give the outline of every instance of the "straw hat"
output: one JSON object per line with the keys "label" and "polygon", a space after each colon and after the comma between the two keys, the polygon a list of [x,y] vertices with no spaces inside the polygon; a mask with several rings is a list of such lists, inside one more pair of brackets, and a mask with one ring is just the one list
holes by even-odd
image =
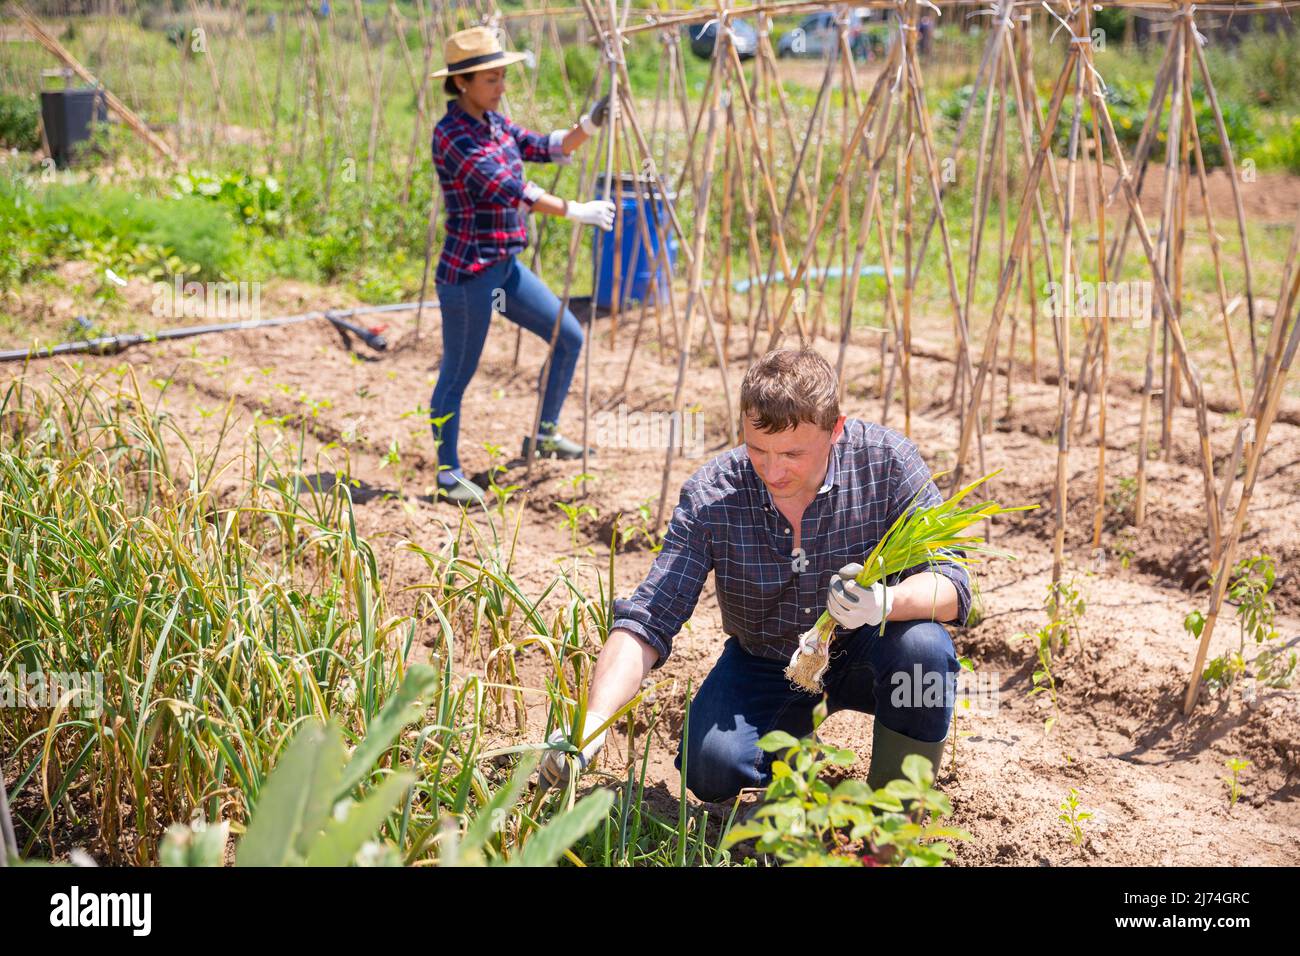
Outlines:
{"label": "straw hat", "polygon": [[503,51],[495,33],[487,27],[478,26],[466,29],[450,35],[445,42],[444,55],[445,67],[431,74],[432,78],[462,74],[506,65],[527,59],[527,54],[522,52],[507,52]]}

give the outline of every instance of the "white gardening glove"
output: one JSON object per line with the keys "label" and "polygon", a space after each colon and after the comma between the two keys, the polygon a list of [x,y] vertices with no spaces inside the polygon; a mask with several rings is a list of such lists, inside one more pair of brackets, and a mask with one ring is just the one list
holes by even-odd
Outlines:
{"label": "white gardening glove", "polygon": [[[580,753],[571,754],[553,749],[547,750],[539,768],[539,779],[548,787],[565,786],[569,778],[570,759],[577,760],[579,774],[585,771],[603,745],[607,730],[603,730],[587,744]],[[594,711],[588,710],[585,717],[582,737],[584,739],[609,719],[607,716]],[[563,744],[569,737],[563,729],[556,729],[547,740],[547,744]]]}
{"label": "white gardening glove", "polygon": [[565,217],[582,224],[596,226],[606,231],[612,230],[615,216],[615,207],[612,201],[606,200],[593,200],[588,202],[566,201]]}
{"label": "white gardening glove", "polygon": [[865,626],[879,626],[889,613],[892,606],[893,588],[886,589],[882,582],[877,582],[867,589],[857,584],[856,577],[863,569],[862,564],[852,563],[841,568],[831,582],[828,597],[827,610],[833,619],[844,628],[852,630]]}

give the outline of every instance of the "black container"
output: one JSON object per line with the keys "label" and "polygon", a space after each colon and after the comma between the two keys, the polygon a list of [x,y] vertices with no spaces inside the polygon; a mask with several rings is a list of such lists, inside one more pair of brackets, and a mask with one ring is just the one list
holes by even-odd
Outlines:
{"label": "black container", "polygon": [[83,87],[41,91],[42,119],[51,154],[58,168],[67,168],[73,158],[74,146],[90,138],[92,122],[107,122],[106,103],[101,91],[93,87]]}

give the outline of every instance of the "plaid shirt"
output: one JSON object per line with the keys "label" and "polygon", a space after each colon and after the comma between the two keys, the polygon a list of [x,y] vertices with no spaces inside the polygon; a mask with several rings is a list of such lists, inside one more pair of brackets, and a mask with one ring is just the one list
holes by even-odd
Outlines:
{"label": "plaid shirt", "polygon": [[[661,667],[670,653],[673,638],[691,616],[710,569],[716,572],[716,588],[724,631],[735,636],[746,651],[770,659],[789,660],[800,635],[810,628],[825,608],[831,576],[847,563],[861,562],[913,499],[926,508],[943,500],[915,445],[900,433],[875,423],[847,418],[842,438],[832,446],[824,483],[802,516],[801,543],[807,567],[796,572],[791,527],[753,468],[744,444],[709,461],[686,482],[649,575],[628,599],[615,600],[613,627],[627,629],[655,648],[661,655],[654,667]],[[958,621],[965,622],[972,599],[968,571],[956,562],[939,561],[907,569],[889,579],[889,585],[920,571],[933,570],[951,579],[958,593]]]}
{"label": "plaid shirt", "polygon": [[524,178],[522,162],[554,162],[565,166],[573,161],[561,148],[565,132],[559,129],[548,136],[520,127],[496,111],[486,111],[484,120],[476,119],[451,98],[445,115],[435,126],[432,139],[432,155],[446,205],[446,237],[436,271],[435,282],[454,285],[469,280],[494,263],[522,251],[527,245],[527,213],[545,190]]}

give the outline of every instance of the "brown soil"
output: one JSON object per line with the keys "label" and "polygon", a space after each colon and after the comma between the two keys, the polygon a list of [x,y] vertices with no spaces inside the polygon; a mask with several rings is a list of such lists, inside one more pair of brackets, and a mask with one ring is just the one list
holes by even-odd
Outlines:
{"label": "brown soil", "polygon": [[[955,644],[1001,691],[996,713],[961,715],[956,765],[947,757],[939,782],[953,800],[956,822],[974,835],[956,850],[961,864],[1295,864],[1300,853],[1300,693],[1243,685],[1217,696],[1204,691],[1191,719],[1180,708],[1196,645],[1181,628],[1185,613],[1204,606],[1205,523],[1193,414],[1178,410],[1169,458],[1149,462],[1149,515],[1141,530],[1113,512],[1107,516],[1104,563],[1092,555],[1091,535],[1097,454],[1095,433],[1074,444],[1069,459],[1068,571],[1088,600],[1080,634],[1058,663],[1060,722],[1046,735],[1044,696],[1029,698],[1032,651],[1013,636],[1044,624],[1043,597],[1052,569],[1055,385],[1031,383],[1017,372],[1015,416],[984,436],[981,472],[1002,468],[988,492],[1004,505],[1036,503],[1040,509],[997,523],[993,539],[1020,560],[992,560],[978,572],[987,614],[977,627],[954,630]],[[142,383],[171,376],[162,405],[200,441],[212,438],[228,395],[244,417],[292,415],[285,439],[296,448],[300,421],[307,426],[307,472],[343,467],[345,448],[358,489],[360,530],[374,543],[398,612],[412,609],[416,593],[399,589],[429,581],[427,566],[400,545],[407,539],[435,552],[455,526],[456,510],[429,501],[434,451],[418,406],[427,403],[439,360],[437,310],[425,314],[423,343],[378,357],[349,353],[333,330],[317,323],[132,349],[119,357],[86,357],[85,368],[99,374],[128,363]],[[552,501],[571,499],[578,463],[539,462],[528,480],[519,466],[508,474],[525,503],[514,568],[525,591],[538,596],[563,563],[594,593],[596,569],[607,568],[610,517],[659,496],[662,450],[600,448],[587,498],[599,517],[583,520],[576,559]],[[1273,429],[1240,554],[1269,553],[1277,559],[1278,630],[1293,648],[1300,643],[1300,534],[1300,427],[1283,421]],[[491,441],[513,456],[535,405],[535,381],[545,352],[538,340],[525,336],[519,369],[512,366],[516,329],[498,318],[463,409],[462,456],[471,474],[490,465],[482,443]],[[723,638],[711,584],[664,667],[646,784],[650,806],[675,820],[681,780],[672,766],[688,684],[697,688],[719,654]],[[608,320],[600,319],[589,352],[591,409],[667,410],[671,402],[676,362],[643,341],[626,396],[618,395],[631,340],[631,317],[621,321],[617,348],[608,347]],[[951,467],[959,422],[943,408],[953,368],[919,345],[913,368],[912,436],[935,471]],[[674,461],[670,491],[728,443],[717,365],[706,355],[692,360],[684,401],[704,415],[706,456]],[[1116,387],[1107,422],[1107,489],[1122,497],[1119,478],[1134,475],[1138,406],[1130,391]],[[853,346],[848,355],[847,414],[879,420],[875,349]],[[840,712],[824,725],[824,736],[859,753],[854,773],[865,773],[872,718]],[[315,290],[274,285],[262,295],[265,315],[323,305]],[[1073,847],[1058,807],[1072,786],[1093,816],[1083,846]],[[640,547],[618,557],[616,591],[625,595],[642,579],[654,555]],[[626,776],[627,741],[621,728],[612,733],[596,778],[615,784]],[[533,647],[517,658],[522,684],[537,691],[552,665]],[[1229,807],[1224,761],[1247,758],[1241,800]],[[1220,458],[1230,449],[1234,421],[1212,412],[1213,448]],[[1226,607],[1210,653],[1236,647],[1236,620]],[[545,719],[541,693],[528,693],[528,739],[539,739]],[[567,434],[580,435],[582,367],[566,413]],[[520,740],[509,716],[483,743],[489,748]],[[411,329],[414,315],[383,316],[392,342]],[[744,350],[734,342],[728,367],[734,395],[744,368]],[[901,428],[901,409],[896,404],[885,423]],[[382,461],[396,441],[401,463]],[[730,808],[710,807],[712,821]]]}

